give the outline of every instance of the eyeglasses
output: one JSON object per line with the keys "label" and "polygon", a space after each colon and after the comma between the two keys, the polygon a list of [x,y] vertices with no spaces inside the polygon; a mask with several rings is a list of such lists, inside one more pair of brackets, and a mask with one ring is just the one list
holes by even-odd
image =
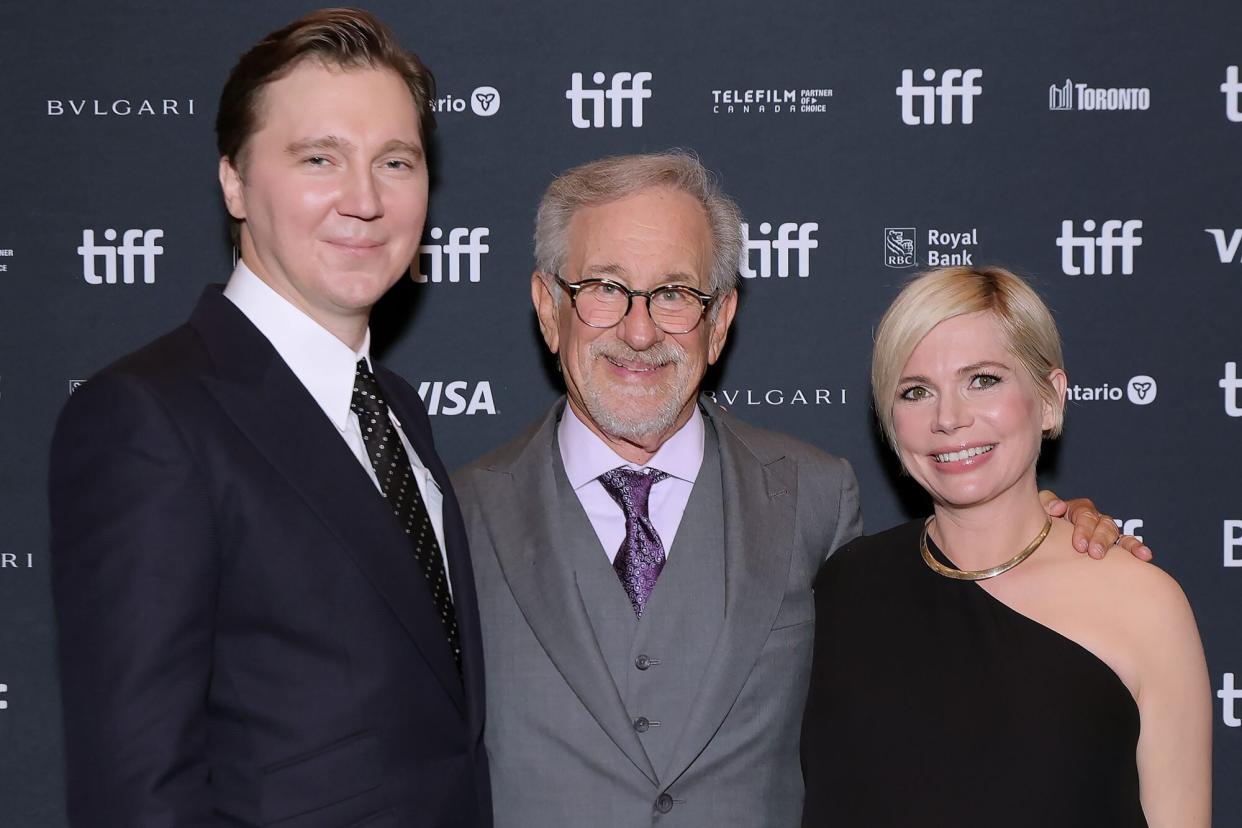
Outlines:
{"label": "eyeglasses", "polygon": [[668,334],[686,334],[696,328],[716,296],[682,285],[668,285],[649,291],[634,290],[610,279],[590,278],[574,283],[568,282],[558,275],[553,274],[557,283],[569,293],[572,304],[579,319],[589,327],[605,329],[619,324],[631,311],[634,297],[645,298],[648,313],[656,327]]}

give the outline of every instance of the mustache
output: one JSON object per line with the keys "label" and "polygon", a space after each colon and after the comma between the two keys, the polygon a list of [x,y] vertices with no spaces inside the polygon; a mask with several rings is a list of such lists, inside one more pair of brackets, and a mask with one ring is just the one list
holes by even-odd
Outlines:
{"label": "mustache", "polygon": [[668,339],[655,343],[650,347],[641,351],[635,350],[619,340],[611,340],[597,339],[589,345],[588,354],[591,358],[602,357],[639,363],[654,367],[669,364],[679,365],[686,361],[686,352],[680,345]]}

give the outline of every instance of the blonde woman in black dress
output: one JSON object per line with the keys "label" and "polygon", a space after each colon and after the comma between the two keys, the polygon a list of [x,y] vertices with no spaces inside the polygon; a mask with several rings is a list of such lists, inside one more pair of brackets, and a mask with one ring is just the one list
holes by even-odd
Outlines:
{"label": "blonde woman in black dress", "polygon": [[1092,562],[1072,549],[1069,525],[1048,519],[1037,495],[1036,462],[1043,439],[1060,433],[1067,381],[1057,331],[1047,308],[1027,285],[1005,270],[957,268],[923,273],[899,295],[877,329],[872,376],[878,417],[905,470],[932,496],[932,517],[855,541],[831,557],[816,583],[817,624],[814,664],[803,735],[807,828],[938,826],[1201,828],[1210,824],[1211,691],[1195,621],[1179,586],[1160,569],[1123,554]]}

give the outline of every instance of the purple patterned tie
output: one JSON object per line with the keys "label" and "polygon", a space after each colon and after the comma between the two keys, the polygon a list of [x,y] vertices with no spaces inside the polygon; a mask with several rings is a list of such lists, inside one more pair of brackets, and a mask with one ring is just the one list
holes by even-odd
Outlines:
{"label": "purple patterned tie", "polygon": [[624,512],[627,533],[612,564],[631,602],[637,618],[641,619],[645,604],[665,563],[665,549],[649,517],[648,506],[649,494],[654,484],[668,477],[667,473],[653,469],[642,471],[620,467],[599,475],[599,481]]}

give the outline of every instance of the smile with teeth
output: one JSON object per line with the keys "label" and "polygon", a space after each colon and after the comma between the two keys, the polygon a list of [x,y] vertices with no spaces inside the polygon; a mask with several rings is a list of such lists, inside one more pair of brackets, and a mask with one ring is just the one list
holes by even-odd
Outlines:
{"label": "smile with teeth", "polygon": [[650,372],[658,370],[663,365],[657,364],[631,363],[623,362],[605,354],[605,359],[615,366],[633,372]]}
{"label": "smile with teeth", "polygon": [[948,453],[933,455],[937,462],[944,463],[953,462],[957,462],[990,452],[995,447],[994,443],[989,445],[979,446]]}

